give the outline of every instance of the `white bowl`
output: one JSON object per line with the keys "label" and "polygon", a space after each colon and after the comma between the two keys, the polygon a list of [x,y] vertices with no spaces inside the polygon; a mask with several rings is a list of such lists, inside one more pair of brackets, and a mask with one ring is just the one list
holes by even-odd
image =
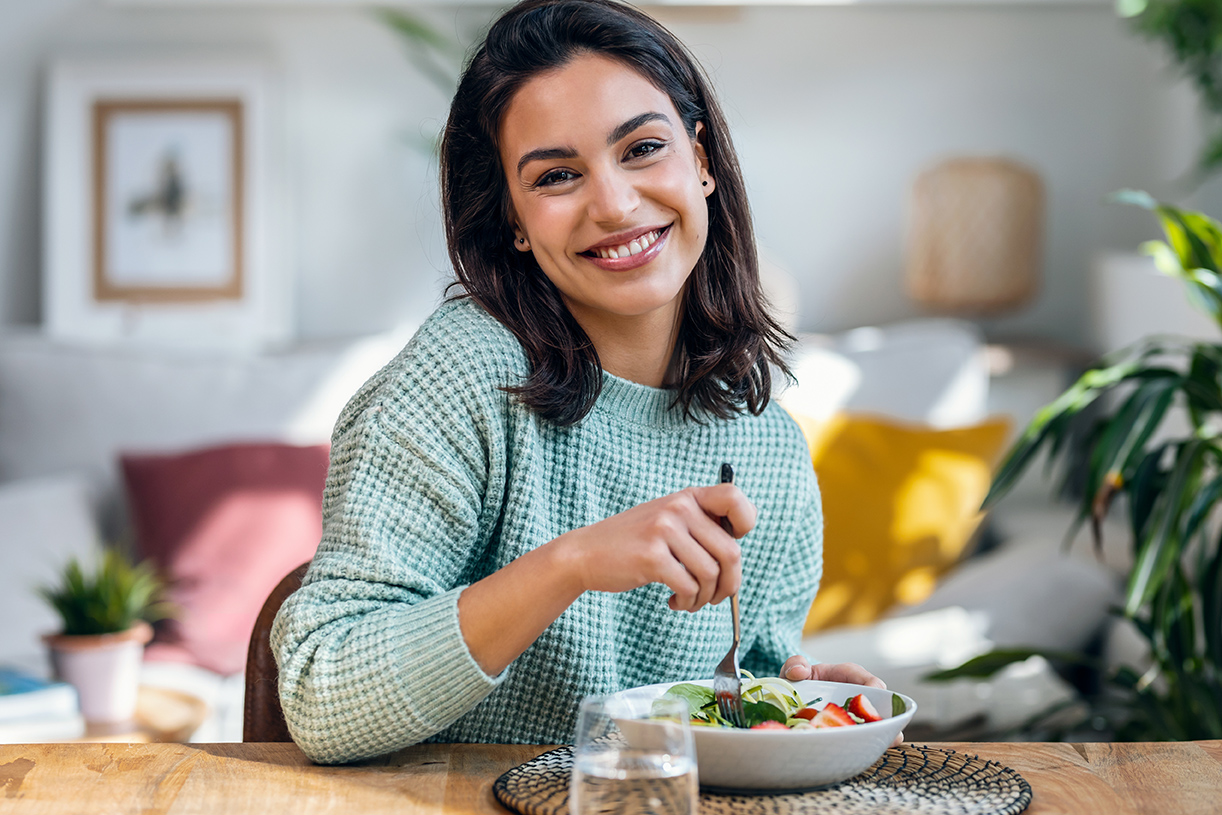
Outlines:
{"label": "white bowl", "polygon": [[[712,790],[763,792],[807,790],[844,781],[864,771],[877,761],[911,719],[918,706],[911,698],[891,691],[853,684],[807,680],[792,683],[804,701],[822,697],[817,706],[829,701],[841,705],[856,694],[863,694],[884,718],[877,722],[810,730],[754,730],[692,726],[701,787]],[[675,683],[664,683],[628,690],[624,694],[648,691],[659,697]],[[894,696],[903,701],[905,708],[898,716],[890,716]],[[694,680],[690,683],[710,687],[712,680]]]}

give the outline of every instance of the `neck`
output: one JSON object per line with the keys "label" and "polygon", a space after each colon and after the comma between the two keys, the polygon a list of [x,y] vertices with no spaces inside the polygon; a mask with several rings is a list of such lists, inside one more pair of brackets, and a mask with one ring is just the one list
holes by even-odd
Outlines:
{"label": "neck", "polygon": [[574,312],[575,317],[597,350],[602,368],[613,375],[639,384],[657,388],[667,385],[678,335],[679,311],[674,307],[634,317],[617,317],[613,320],[596,318]]}

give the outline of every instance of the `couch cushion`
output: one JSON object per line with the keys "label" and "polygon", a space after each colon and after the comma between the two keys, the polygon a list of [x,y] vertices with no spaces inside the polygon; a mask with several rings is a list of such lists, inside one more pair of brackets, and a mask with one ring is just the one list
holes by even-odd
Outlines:
{"label": "couch cushion", "polygon": [[979,423],[986,417],[990,373],[982,333],[974,324],[952,319],[921,319],[887,325],[863,327],[832,336],[803,335],[793,350],[792,361],[797,384],[782,393],[781,403],[792,411],[823,420],[839,410],[883,414],[898,420],[929,425],[936,428],[950,428]]}
{"label": "couch cushion", "polygon": [[823,423],[796,415],[809,443],[822,494],[825,522],[823,579],[805,626],[806,633],[839,625],[870,623],[897,604],[913,605],[927,598],[940,576],[956,563],[970,542],[981,519],[979,507],[988,490],[994,463],[1008,437],[1011,422],[1000,418],[969,427],[943,431],[891,421],[881,417],[841,414]]}
{"label": "couch cushion", "polygon": [[154,642],[147,649],[146,658],[189,662],[224,675],[242,671],[253,624],[266,597],[285,574],[312,557],[321,536],[321,499],[328,463],[327,445],[301,447],[275,443],[244,443],[166,455],[123,455],[121,462],[139,555],[153,559],[172,583],[168,598],[181,608],[177,618],[159,625]]}
{"label": "couch cushion", "polygon": [[98,505],[105,540],[127,536],[118,461],[121,452],[140,450],[183,450],[238,441],[278,441],[302,445],[325,443],[344,404],[366,379],[393,357],[411,335],[412,327],[359,340],[318,342],[275,351],[245,354],[111,346],[73,346],[32,335],[0,334],[0,482],[65,473],[83,474]]}

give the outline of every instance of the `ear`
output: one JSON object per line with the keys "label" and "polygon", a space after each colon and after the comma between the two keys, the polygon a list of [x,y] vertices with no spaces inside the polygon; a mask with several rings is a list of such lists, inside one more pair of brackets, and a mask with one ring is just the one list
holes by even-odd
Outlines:
{"label": "ear", "polygon": [[709,160],[705,144],[706,136],[706,129],[703,122],[697,122],[693,139],[693,147],[696,158],[698,176],[702,184],[702,192],[706,198],[716,189],[716,183],[709,170]]}
{"label": "ear", "polygon": [[514,248],[521,252],[530,252],[530,246],[529,240],[523,230],[515,223],[511,225],[514,236]]}

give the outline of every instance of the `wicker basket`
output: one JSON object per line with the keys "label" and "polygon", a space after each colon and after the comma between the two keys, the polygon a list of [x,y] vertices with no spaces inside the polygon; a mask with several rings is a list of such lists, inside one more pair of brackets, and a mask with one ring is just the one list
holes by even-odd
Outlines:
{"label": "wicker basket", "polygon": [[910,297],[934,311],[985,314],[1011,310],[1030,301],[1038,291],[1043,249],[1044,191],[1039,175],[1029,168],[1007,159],[964,157],[947,160],[919,174],[913,187],[906,282]]}

